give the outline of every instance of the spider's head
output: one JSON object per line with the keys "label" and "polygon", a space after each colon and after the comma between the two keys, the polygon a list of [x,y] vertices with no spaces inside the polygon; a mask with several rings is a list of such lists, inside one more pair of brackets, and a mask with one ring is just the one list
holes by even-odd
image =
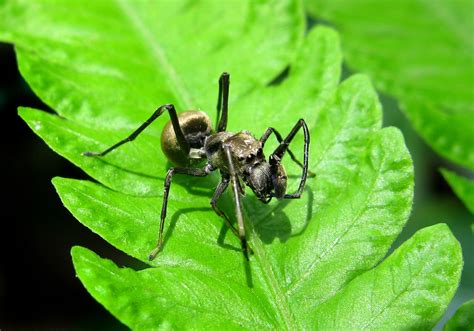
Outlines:
{"label": "spider's head", "polygon": [[243,177],[245,182],[253,191],[260,200],[267,202],[274,196],[278,199],[282,199],[286,193],[287,183],[287,179],[286,172],[282,164],[278,162],[274,166],[264,160],[255,164],[251,167],[246,168],[243,173]]}
{"label": "spider's head", "polygon": [[255,163],[251,165],[247,164],[243,169],[242,176],[245,183],[251,188],[254,193],[259,199],[264,200],[268,199],[271,191],[272,186],[270,165],[264,160],[261,162]]}

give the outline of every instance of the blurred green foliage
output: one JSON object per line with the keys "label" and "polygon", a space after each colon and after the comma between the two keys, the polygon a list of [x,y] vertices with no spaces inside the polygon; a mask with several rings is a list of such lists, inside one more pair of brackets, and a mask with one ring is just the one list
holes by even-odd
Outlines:
{"label": "blurred green foliage", "polygon": [[341,0],[306,0],[307,9],[314,16],[325,20],[334,25],[341,34],[345,58],[350,68],[370,74],[378,89],[397,98],[399,105],[417,131],[433,149],[448,159],[474,170],[474,92],[473,88],[474,70],[474,39],[471,34],[474,29],[474,2],[467,0],[437,1],[413,0],[384,1],[370,0],[349,1]]}
{"label": "blurred green foliage", "polygon": [[456,312],[454,316],[447,322],[443,330],[448,331],[468,331],[474,329],[474,300],[470,300],[462,305],[460,307]]}
{"label": "blurred green foliage", "polygon": [[[448,201],[452,199],[447,195],[441,197],[434,189],[434,180],[439,181],[439,177],[428,170],[441,166],[451,168],[472,178],[474,169],[474,40],[474,2],[467,0],[433,1],[414,0],[385,1],[364,0],[358,1],[330,0],[306,0],[305,5],[311,16],[336,28],[341,34],[344,55],[350,70],[365,72],[370,75],[377,89],[397,99],[385,99],[384,108],[387,122],[401,127],[414,158],[417,188],[415,196],[415,206],[411,224],[403,237],[408,237],[416,228],[432,223],[418,215],[443,219],[455,230],[457,238],[461,240],[466,259],[461,288],[453,306],[459,306],[460,302],[474,295],[474,263],[471,257],[474,247],[468,224],[474,225],[474,219],[454,203]],[[474,182],[444,168],[443,176],[468,209],[473,213],[474,197]],[[412,131],[412,127],[440,155],[466,168],[440,160],[433,155]],[[410,125],[397,114],[398,107],[410,121]],[[426,216],[421,210],[434,210]],[[452,307],[448,315],[454,314]]]}

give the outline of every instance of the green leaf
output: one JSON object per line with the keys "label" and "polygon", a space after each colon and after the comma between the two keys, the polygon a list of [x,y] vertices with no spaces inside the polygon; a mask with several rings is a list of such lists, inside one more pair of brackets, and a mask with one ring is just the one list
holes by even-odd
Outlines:
{"label": "green leaf", "polygon": [[[158,129],[160,125],[155,124],[144,132],[131,144],[126,145],[117,150],[105,159],[94,159],[82,157],[81,153],[90,150],[102,150],[128,135],[132,131],[128,129],[109,127],[111,123],[99,121],[94,127],[31,109],[20,108],[20,115],[26,121],[33,131],[45,140],[51,148],[83,169],[89,174],[104,184],[119,191],[140,195],[161,195],[164,177],[169,166],[165,161],[164,155],[159,147],[160,134],[153,131],[153,128]],[[229,128],[239,130],[246,129],[259,135],[263,133],[267,127],[271,125],[279,129],[282,134],[289,131],[298,118],[293,116],[286,109],[282,109],[280,102],[283,100],[305,117],[311,127],[319,111],[327,100],[332,97],[339,80],[341,56],[335,32],[323,28],[308,34],[308,41],[302,49],[285,83],[276,87],[257,89],[240,100],[229,113]],[[266,116],[254,121],[246,120],[255,116],[255,106],[261,107]],[[277,117],[272,109],[282,110]],[[232,94],[234,90],[234,79],[232,74]],[[160,123],[161,127],[166,118],[162,118]],[[212,90],[217,93],[215,85]],[[307,86],[303,90],[300,86]],[[272,146],[270,141],[268,147]]]}
{"label": "green leaf", "polygon": [[470,300],[461,305],[453,316],[445,325],[443,330],[448,331],[461,331],[465,330],[466,331],[474,329],[474,300]]}
{"label": "green leaf", "polygon": [[[121,317],[121,321],[132,328],[143,329],[166,329],[170,328],[185,329],[193,328],[218,330],[251,329],[268,329],[274,327],[277,323],[271,310],[273,304],[254,291],[236,281],[230,281],[225,278],[212,276],[205,270],[191,270],[188,265],[163,266],[143,270],[138,272],[127,268],[119,268],[110,261],[102,259],[89,250],[81,247],[74,247],[72,251],[73,261],[79,277],[91,294],[113,314]],[[128,293],[133,295],[122,295]]]}
{"label": "green leaf", "polygon": [[474,169],[474,97],[473,91],[474,77],[474,64],[472,56],[474,52],[474,40],[471,35],[474,30],[474,8],[471,0],[444,1],[404,0],[387,2],[374,0],[347,1],[339,0],[306,0],[306,7],[312,15],[334,24],[341,33],[345,58],[352,69],[368,73],[378,89],[397,98],[401,107],[417,131],[433,149],[446,158],[465,166]]}
{"label": "green leaf", "polygon": [[395,330],[418,329],[430,329],[442,315],[446,306],[450,301],[454,294],[461,275],[462,259],[460,246],[445,224],[439,224],[419,231],[376,268],[362,275],[352,282],[343,290],[318,308],[314,317],[317,322],[316,327],[323,330],[364,329],[386,329]]}
{"label": "green leaf", "polygon": [[[383,259],[408,219],[413,199],[413,164],[400,133],[396,128],[381,128],[381,106],[370,82],[365,75],[354,75],[340,84],[341,53],[337,34],[329,28],[312,29],[299,48],[303,25],[299,2],[238,2],[228,14],[220,2],[174,3],[166,10],[147,2],[131,5],[127,2],[98,2],[86,7],[73,3],[72,7],[24,2],[0,4],[0,13],[9,13],[1,24],[0,35],[16,44],[22,73],[38,94],[57,109],[61,117],[26,108],[20,109],[21,118],[53,149],[87,172],[99,183],[55,177],[53,182],[64,204],[80,222],[129,255],[149,264],[149,268],[139,271],[119,267],[84,248],[75,247],[72,252],[76,272],[88,291],[123,323],[137,329],[164,328],[245,329],[311,329],[319,319],[318,312],[367,274],[379,270]],[[249,264],[244,263],[238,242],[208,205],[219,174],[205,178],[190,179],[183,176],[173,179],[166,220],[164,249],[152,263],[146,260],[156,242],[162,201],[163,178],[169,165],[158,147],[164,117],[132,143],[123,146],[104,158],[87,158],[80,155],[82,151],[103,149],[120,140],[150,115],[156,106],[168,102],[210,110],[215,106],[216,80],[224,65],[232,73],[229,130],[247,129],[259,137],[270,125],[286,135],[300,117],[308,121],[311,133],[310,168],[318,176],[309,179],[302,198],[261,204],[249,193],[243,200],[248,237],[254,253]],[[437,244],[430,252],[431,264],[440,271],[451,270],[454,276],[445,279],[443,297],[421,297],[416,303],[430,307],[436,302],[433,316],[419,315],[418,325],[433,326],[439,313],[444,310],[458,282],[461,268],[459,247],[443,226],[427,229],[422,237]],[[296,190],[301,169],[285,157],[284,162],[290,180],[289,191]],[[416,278],[428,279],[420,284],[420,290],[433,291],[432,269],[422,267]],[[292,60],[288,77],[277,85],[264,86]],[[228,191],[219,204],[231,217],[234,213],[231,195]],[[300,134],[290,146],[301,159],[302,138]],[[412,250],[398,250],[395,260],[410,259]],[[107,74],[111,72],[127,73],[131,83]],[[81,38],[92,42],[92,50],[77,51],[85,48]],[[270,141],[266,147],[267,155],[277,143]],[[159,66],[161,54],[166,54],[168,61]],[[446,253],[456,258],[447,263],[444,258]],[[126,45],[123,56],[114,50]],[[410,327],[414,320],[408,320],[401,326]],[[106,73],[102,80],[94,76],[100,72]]]}
{"label": "green leaf", "polygon": [[[377,264],[384,256],[407,220],[411,207],[413,191],[413,170],[411,160],[398,130],[391,128],[381,130],[381,108],[372,87],[364,76],[354,76],[341,84],[336,93],[332,94],[317,113],[312,138],[311,168],[318,173],[317,181],[310,179],[304,199],[287,203],[273,203],[267,206],[255,203],[254,199],[245,199],[251,237],[250,242],[255,252],[251,265],[252,288],[247,287],[249,280],[242,267],[237,238],[226,236],[223,244],[218,240],[222,222],[208,207],[210,192],[206,194],[189,194],[194,190],[191,185],[173,187],[168,213],[171,217],[164,252],[153,262],[160,270],[185,266],[188,274],[203,273],[212,279],[223,279],[236,285],[240,291],[251,291],[251,296],[268,303],[269,317],[264,317],[265,323],[274,327],[298,328],[314,324],[314,311],[319,304],[329,299],[354,278]],[[123,251],[145,262],[149,251],[155,243],[161,199],[153,197],[134,197],[110,190],[94,183],[56,178],[54,183],[64,203],[79,220]],[[94,291],[93,284],[97,281],[84,278],[83,282],[93,295],[130,327],[146,327],[145,321],[136,321],[134,314],[118,313],[115,297],[122,289],[104,296]],[[334,35],[329,29],[317,29],[310,34],[304,49],[311,48]],[[276,93],[289,90],[293,79],[289,79],[277,87],[270,87]],[[133,305],[142,306],[139,293],[132,295]],[[234,316],[248,316],[232,306],[228,298]],[[193,293],[207,293],[208,289],[190,287]],[[290,118],[294,115],[286,112],[279,116]],[[317,61],[312,63],[316,67],[327,61]],[[300,103],[298,95],[294,95],[294,103]],[[226,209],[232,211],[232,205],[227,202]],[[80,276],[82,267],[78,264],[77,269]],[[160,316],[168,316],[164,308]],[[159,316],[153,322],[160,323]],[[332,55],[333,51],[320,56]]]}
{"label": "green leaf", "polygon": [[470,180],[464,177],[460,176],[453,172],[442,168],[441,172],[443,176],[453,189],[456,194],[463,202],[469,211],[474,215],[474,180]]}
{"label": "green leaf", "polygon": [[271,5],[268,1],[228,1],[224,3],[218,0],[186,1],[94,1],[85,5],[81,0],[47,0],[41,1],[9,0],[0,4],[0,39],[14,43],[21,73],[38,96],[61,115],[93,126],[124,127],[129,129],[143,122],[152,111],[164,103],[174,103],[177,109],[215,109],[217,79],[222,71],[228,70],[233,77],[231,100],[236,100],[256,87],[266,84],[284,69],[302,41],[305,24],[301,2],[286,0]]}
{"label": "green leaf", "polygon": [[[130,326],[144,329],[154,328],[158,325],[172,325],[177,328],[189,326],[190,319],[202,329],[233,329],[242,328],[249,329],[276,328],[276,323],[270,308],[275,304],[260,297],[261,293],[233,281],[210,277],[206,270],[189,270],[188,266],[177,265],[146,269],[138,272],[127,268],[121,268],[84,248],[76,247],[72,250],[73,260],[79,277],[92,294],[116,316],[124,316],[123,322]],[[421,230],[398,249],[379,266],[357,278],[338,294],[320,306],[314,314],[312,328],[323,329],[400,329],[415,328],[426,329],[432,326],[441,315],[444,306],[448,304],[453,295],[459,280],[462,261],[459,244],[444,224]],[[133,292],[135,296],[117,300],[117,294]]]}

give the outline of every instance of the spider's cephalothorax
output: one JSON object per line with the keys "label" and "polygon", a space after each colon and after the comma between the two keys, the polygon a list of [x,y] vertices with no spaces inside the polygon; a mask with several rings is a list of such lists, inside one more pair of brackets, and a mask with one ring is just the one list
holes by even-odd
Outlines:
{"label": "spider's cephalothorax", "polygon": [[267,203],[274,196],[280,199],[283,198],[286,191],[286,174],[282,165],[278,163],[273,172],[270,163],[266,161],[263,151],[264,142],[253,137],[249,131],[242,131],[237,133],[221,132],[213,135],[207,138],[204,147],[208,161],[214,167],[229,173],[228,164],[223,146],[229,146],[233,163],[238,176],[248,185],[259,199]]}
{"label": "spider's cephalothorax", "polygon": [[[159,107],[150,118],[128,137],[100,153],[92,152],[84,152],[84,156],[103,156],[123,144],[133,140],[149,125],[164,112],[168,111],[171,119],[164,127],[161,138],[161,146],[164,153],[171,162],[179,167],[170,168],[165,179],[163,201],[157,247],[149,255],[150,260],[154,259],[161,249],[163,242],[163,233],[169,192],[173,175],[180,174],[203,177],[215,170],[220,170],[222,178],[211,200],[211,205],[217,214],[222,217],[231,230],[240,240],[244,255],[247,260],[250,250],[247,244],[240,197],[244,192],[244,185],[249,186],[261,202],[268,203],[274,196],[278,199],[295,199],[301,196],[308,173],[308,157],[310,137],[306,123],[303,119],[298,120],[294,127],[285,139],[272,127],[268,128],[260,139],[256,139],[249,131],[243,131],[232,133],[226,131],[227,121],[229,86],[230,82],[228,73],[223,73],[219,80],[219,88],[217,110],[217,123],[215,131],[207,114],[199,111],[186,111],[178,115],[173,105],[169,104]],[[286,194],[287,182],[287,176],[281,161],[286,152],[302,169],[302,174],[297,192],[293,194]],[[232,223],[225,213],[216,205],[222,194],[232,182],[236,211],[237,229]],[[303,164],[297,160],[290,150],[289,145],[301,127],[303,129],[304,139],[304,160]],[[266,160],[263,152],[264,144],[273,132],[280,144]],[[195,168],[189,167],[205,160],[207,164],[202,168]]]}

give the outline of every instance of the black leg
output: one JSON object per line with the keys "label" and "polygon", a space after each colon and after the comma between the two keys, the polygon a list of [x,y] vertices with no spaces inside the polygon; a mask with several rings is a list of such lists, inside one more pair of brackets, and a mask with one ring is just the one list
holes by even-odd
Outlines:
{"label": "black leg", "polygon": [[[226,130],[228,114],[228,99],[229,93],[230,75],[226,72],[221,74],[219,81],[219,90],[218,94],[217,113],[217,124],[216,131],[221,132]],[[221,109],[222,111],[222,117],[221,114]]]}
{"label": "black leg", "polygon": [[[271,127],[269,127],[265,132],[260,139],[263,148],[266,141],[272,133],[274,133],[279,143],[280,143],[284,140],[283,139],[279,132],[275,129]],[[304,165],[298,160],[289,148],[287,150],[292,160],[303,169]],[[313,173],[308,169],[308,177],[315,177],[315,174]]]}
{"label": "black leg", "polygon": [[211,205],[213,209],[220,217],[224,218],[226,224],[232,231],[237,237],[239,237],[239,233],[238,231],[231,222],[227,216],[217,205],[217,203],[222,194],[227,188],[229,184],[230,179],[228,176],[224,177],[223,175],[222,179],[213,195],[211,202]]}
{"label": "black leg", "polygon": [[181,129],[176,111],[173,105],[169,104],[160,107],[153,113],[151,117],[147,119],[144,123],[129,136],[105,150],[101,152],[87,152],[81,153],[85,156],[104,156],[113,150],[126,143],[132,141],[144,130],[157,118],[166,111],[168,111],[170,116],[171,120],[176,136],[178,143],[180,147],[187,156],[190,148],[188,142],[187,142]]}
{"label": "black leg", "polygon": [[[219,184],[213,196],[211,201],[211,205],[215,212],[225,220],[226,225],[230,228],[232,232],[236,237],[240,239],[240,236],[238,231],[231,222],[227,215],[217,206],[217,203],[222,194],[227,188],[229,184],[230,179],[228,175],[223,175],[222,180]],[[250,254],[252,254],[252,250],[250,246],[247,244],[248,250]]]}
{"label": "black leg", "polygon": [[250,250],[247,243],[245,229],[242,212],[242,208],[240,198],[240,192],[237,174],[234,166],[231,154],[230,146],[224,145],[224,150],[227,160],[230,178],[232,180],[232,184],[236,211],[236,215],[238,227],[238,233],[243,253],[247,261],[249,260],[249,256]]}
{"label": "black leg", "polygon": [[164,224],[166,216],[168,199],[172,178],[174,174],[182,174],[199,177],[206,177],[213,169],[208,163],[203,169],[191,168],[170,168],[165,179],[164,187],[163,202],[161,213],[158,240],[156,247],[149,255],[149,260],[152,261],[161,250],[163,243],[163,236]]}
{"label": "black leg", "polygon": [[292,194],[285,194],[284,199],[293,199],[300,198],[306,181],[308,170],[308,163],[309,147],[310,139],[308,127],[303,119],[300,119],[295,125],[291,131],[288,135],[280,144],[269,158],[269,162],[271,166],[276,168],[280,162],[288,148],[291,142],[300,128],[303,128],[304,140],[304,155],[303,170],[300,182],[299,187],[296,193]]}

